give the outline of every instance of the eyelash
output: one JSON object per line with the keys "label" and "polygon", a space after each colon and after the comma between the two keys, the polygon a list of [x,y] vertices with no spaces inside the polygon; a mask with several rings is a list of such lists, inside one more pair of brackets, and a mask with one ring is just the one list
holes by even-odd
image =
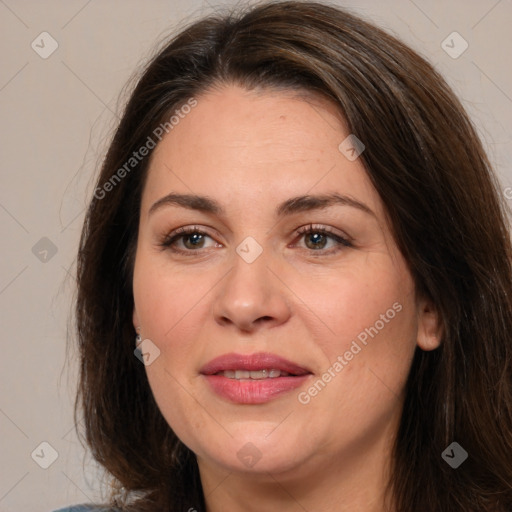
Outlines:
{"label": "eyelash", "polygon": [[[310,224],[297,229],[294,235],[301,237],[307,234],[319,234],[327,236],[336,242],[338,246],[327,250],[321,249],[317,250],[311,249],[305,249],[313,254],[318,253],[318,256],[329,255],[336,253],[344,248],[349,248],[354,246],[349,239],[336,234],[328,227]],[[173,244],[180,239],[193,234],[205,235],[212,238],[208,233],[195,226],[191,227],[185,227],[179,228],[170,234],[163,237],[159,244],[164,249],[168,249],[175,253],[193,257],[198,256],[201,249],[195,250],[184,250],[173,247]]]}

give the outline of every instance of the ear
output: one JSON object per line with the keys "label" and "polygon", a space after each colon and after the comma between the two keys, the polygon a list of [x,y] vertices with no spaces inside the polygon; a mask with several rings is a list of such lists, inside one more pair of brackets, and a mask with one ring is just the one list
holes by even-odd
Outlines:
{"label": "ear", "polygon": [[436,349],[440,346],[443,333],[442,323],[440,317],[439,312],[434,303],[430,299],[422,298],[418,300],[418,321],[417,344],[423,351],[430,351]]}

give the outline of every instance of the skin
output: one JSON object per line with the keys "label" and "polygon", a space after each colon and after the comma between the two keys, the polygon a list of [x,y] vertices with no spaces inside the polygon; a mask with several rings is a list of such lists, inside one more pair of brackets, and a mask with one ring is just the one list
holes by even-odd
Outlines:
{"label": "skin", "polygon": [[[160,349],[160,355],[145,370],[160,411],[176,434],[197,455],[208,511],[380,511],[384,510],[384,490],[389,474],[390,451],[400,417],[405,383],[416,346],[429,351],[439,346],[440,330],[435,306],[416,294],[411,274],[392,237],[381,199],[369,180],[360,158],[350,161],[337,147],[350,134],[334,105],[320,98],[273,90],[248,91],[235,85],[224,85],[197,97],[198,104],[163,138],[153,154],[142,198],[133,284],[134,301],[133,326]],[[259,405],[236,405],[214,393],[198,370],[216,356],[233,352],[244,354],[270,351],[314,372],[302,387]],[[373,325],[397,302],[402,308],[306,405],[298,401],[298,393],[309,389],[365,329]],[[295,213],[279,220],[274,214],[276,206],[291,197],[337,192],[365,204],[373,214],[345,204]],[[219,202],[226,211],[222,216],[168,204],[149,214],[150,207],[169,192],[205,195]],[[187,237],[175,241],[175,247],[196,255],[181,255],[159,245],[165,236],[186,225],[207,233],[197,249]],[[315,244],[311,235],[296,235],[296,230],[313,222],[353,241],[349,248],[328,237]],[[249,264],[234,250],[249,235],[262,247],[262,253]],[[240,460],[236,453],[249,442],[261,458],[250,468]]]}

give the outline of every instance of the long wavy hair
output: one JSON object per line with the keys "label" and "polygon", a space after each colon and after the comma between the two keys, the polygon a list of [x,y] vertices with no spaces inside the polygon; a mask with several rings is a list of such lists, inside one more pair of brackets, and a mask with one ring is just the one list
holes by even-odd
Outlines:
{"label": "long wavy hair", "polygon": [[[140,204],[150,155],[132,162],[131,157],[176,110],[216,85],[237,84],[247,89],[262,88],[314,93],[329,99],[344,117],[350,130],[367,146],[360,158],[387,211],[396,242],[410,268],[418,293],[430,298],[440,311],[443,327],[442,346],[428,353],[417,348],[406,386],[402,417],[393,451],[392,473],[388,488],[397,512],[425,511],[446,512],[512,511],[512,255],[507,211],[483,147],[467,114],[444,80],[428,62],[388,33],[340,8],[316,2],[273,2],[212,15],[191,24],[162,46],[141,73],[110,144],[85,218],[77,260],[77,298],[74,313],[80,360],[80,371],[75,416],[83,417],[84,437],[93,455],[124,491],[126,499],[112,501],[123,510],[152,511],[206,509],[195,455],[176,437],[160,412],[150,390],[143,365],[134,356],[132,275],[137,238]],[[468,452],[468,459],[455,470],[443,460],[442,453],[454,440]]]}

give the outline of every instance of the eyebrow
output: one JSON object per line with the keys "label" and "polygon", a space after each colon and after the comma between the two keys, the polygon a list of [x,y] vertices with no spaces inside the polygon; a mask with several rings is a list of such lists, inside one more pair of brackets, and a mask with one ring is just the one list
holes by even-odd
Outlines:
{"label": "eyebrow", "polygon": [[[279,218],[302,212],[322,209],[337,205],[352,207],[371,215],[375,216],[375,213],[365,204],[357,200],[347,196],[336,193],[331,194],[311,195],[304,195],[291,198],[278,205],[275,211],[275,216]],[[220,216],[225,215],[225,210],[217,201],[209,197],[191,194],[184,194],[170,193],[155,202],[149,209],[148,216],[165,206],[178,206],[189,209]]]}

